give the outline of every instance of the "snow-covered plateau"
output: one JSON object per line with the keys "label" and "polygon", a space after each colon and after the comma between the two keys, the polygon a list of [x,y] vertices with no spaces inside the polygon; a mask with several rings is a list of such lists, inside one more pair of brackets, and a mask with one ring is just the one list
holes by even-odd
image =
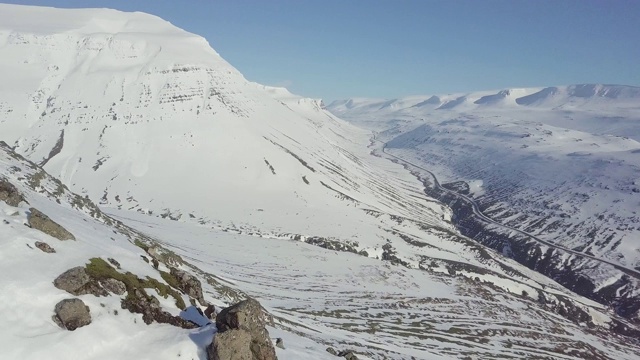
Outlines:
{"label": "snow-covered plateau", "polygon": [[[103,9],[59,9],[0,4],[0,266],[3,274],[0,278],[0,359],[209,359],[218,345],[231,330],[219,328],[221,313],[213,320],[197,312],[215,308],[216,312],[251,297],[264,306],[268,336],[285,344],[274,349],[278,359],[338,359],[327,348],[361,359],[638,359],[640,352],[637,312],[623,315],[607,303],[584,297],[514,260],[506,247],[494,250],[466,236],[457,221],[457,206],[434,199],[432,170],[442,183],[467,181],[450,187],[465,194],[495,221],[506,221],[528,211],[514,185],[500,185],[505,198],[497,198],[494,181],[509,170],[461,175],[454,159],[469,153],[490,158],[491,133],[481,134],[483,128],[506,122],[493,131],[505,147],[509,136],[538,114],[544,118],[529,127],[528,149],[541,149],[558,136],[582,136],[566,155],[580,172],[590,163],[584,183],[571,184],[563,141],[557,151],[543,150],[559,162],[539,165],[546,173],[555,171],[565,187],[582,194],[594,182],[606,182],[613,191],[634,191],[610,166],[624,166],[607,157],[617,153],[620,161],[633,161],[635,140],[587,132],[599,121],[579,117],[581,104],[565,105],[562,100],[582,88],[559,88],[539,94],[529,89],[524,106],[509,93],[485,96],[473,105],[469,97],[404,99],[385,104],[362,100],[333,104],[328,112],[318,100],[301,98],[285,90],[249,82],[200,38],[151,15]],[[598,262],[591,269],[603,288],[623,269],[634,270],[634,229],[617,229],[621,243],[601,246],[594,241],[576,250],[581,226],[574,222],[575,236],[562,241],[541,233],[545,240],[610,261],[611,270]],[[621,132],[633,128],[632,116],[638,112],[634,88],[597,88],[605,99],[626,104],[609,117]],[[553,196],[555,215],[567,210],[570,220],[591,221],[569,195],[549,194],[540,186],[538,196]],[[591,200],[611,223],[630,216],[634,207],[628,197],[609,208],[605,196]],[[582,125],[563,134],[561,121],[547,125],[550,112],[543,103],[577,117],[564,122]],[[448,133],[437,140],[440,161],[430,161],[429,137],[440,131]],[[528,120],[508,121],[519,106],[531,107]],[[501,108],[483,118],[473,110],[481,106]],[[69,323],[61,304],[83,315]],[[636,278],[631,278],[620,296],[637,290]],[[537,175],[541,185],[553,184],[556,177]],[[413,113],[414,105],[434,112]],[[587,152],[587,142],[599,144]],[[524,169],[534,171],[533,160]]]}

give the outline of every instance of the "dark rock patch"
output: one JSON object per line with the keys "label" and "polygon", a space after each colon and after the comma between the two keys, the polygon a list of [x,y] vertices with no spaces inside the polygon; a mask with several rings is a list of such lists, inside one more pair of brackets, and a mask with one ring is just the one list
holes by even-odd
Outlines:
{"label": "dark rock patch", "polygon": [[63,227],[52,220],[46,215],[38,210],[34,208],[29,209],[30,212],[28,221],[30,226],[35,229],[39,230],[51,236],[60,240],[75,240],[75,237],[68,231]]}
{"label": "dark rock patch", "polygon": [[198,328],[198,325],[191,322],[170,314],[162,309],[157,298],[146,294],[143,290],[138,289],[134,289],[128,293],[127,297],[121,301],[121,307],[133,313],[137,313],[142,314],[143,321],[148,325],[155,322],[168,324],[186,329]]}
{"label": "dark rock patch", "polygon": [[21,203],[19,202],[25,201],[24,197],[20,193],[15,186],[3,178],[0,178],[0,201],[4,201],[8,205],[16,207]]}
{"label": "dark rock patch", "polygon": [[91,323],[91,316],[89,307],[85,305],[83,301],[79,299],[66,299],[61,301],[55,306],[53,320],[62,328],[72,331],[80,327],[85,326]]}
{"label": "dark rock patch", "polygon": [[206,305],[203,294],[201,283],[196,277],[184,271],[175,268],[171,268],[170,273],[177,281],[177,288],[181,290],[188,295],[193,298],[199,301],[201,305]]}
{"label": "dark rock patch", "polygon": [[336,355],[339,357],[342,357],[346,359],[347,360],[356,360],[358,359],[354,352],[350,350],[344,350],[346,351],[342,351]]}
{"label": "dark rock patch", "polygon": [[120,263],[114,259],[113,258],[109,258],[107,259],[109,263],[115,267],[116,269],[120,269],[121,267]]}
{"label": "dark rock patch", "polygon": [[117,295],[123,295],[126,291],[126,285],[122,281],[111,278],[107,279],[99,280],[99,284],[106,290]]}
{"label": "dark rock patch", "polygon": [[35,247],[46,253],[54,253],[56,252],[55,249],[46,243],[44,242],[36,241],[35,243]]}
{"label": "dark rock patch", "polygon": [[209,304],[205,310],[204,312],[204,316],[209,319],[211,320],[215,320],[215,317],[217,313],[216,310],[215,306],[211,304]]}

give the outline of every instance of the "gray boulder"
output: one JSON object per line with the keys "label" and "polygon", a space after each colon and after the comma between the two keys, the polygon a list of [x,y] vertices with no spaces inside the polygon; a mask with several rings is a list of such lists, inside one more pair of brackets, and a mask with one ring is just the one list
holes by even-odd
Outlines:
{"label": "gray boulder", "polygon": [[234,329],[225,332],[216,334],[212,343],[209,348],[209,359],[218,360],[250,360],[257,359],[253,354],[251,348],[251,334],[247,331],[239,329]]}
{"label": "gray boulder", "polygon": [[99,281],[99,283],[105,290],[115,294],[118,295],[123,295],[126,291],[126,287],[125,283],[119,280],[111,278],[106,278],[108,279],[103,279]]}
{"label": "gray boulder", "polygon": [[55,249],[46,243],[44,242],[36,241],[35,243],[35,247],[46,253],[54,253],[56,252]]}
{"label": "gray boulder", "polygon": [[85,326],[91,323],[91,316],[89,307],[85,305],[83,301],[79,299],[65,299],[56,304],[54,311],[55,313],[53,320],[62,328],[72,331],[80,327]]}
{"label": "gray boulder", "polygon": [[92,294],[98,296],[107,296],[108,294],[97,281],[91,278],[86,272],[85,267],[75,267],[66,271],[54,280],[54,286],[62,290],[64,290],[74,295]]}
{"label": "gray boulder", "polygon": [[0,178],[0,201],[4,201],[8,205],[16,207],[21,203],[19,202],[25,201],[23,197],[14,185],[9,182],[4,178]]}
{"label": "gray boulder", "polygon": [[202,306],[206,305],[203,294],[201,283],[196,277],[184,271],[174,268],[170,268],[170,274],[177,279],[179,289],[191,297],[199,301]]}
{"label": "gray boulder", "polygon": [[207,350],[209,360],[276,360],[277,358],[274,347],[265,326],[273,323],[272,318],[255,299],[247,299],[223,310],[216,316],[216,324],[218,331],[212,343]]}
{"label": "gray boulder", "polygon": [[29,223],[32,228],[39,230],[51,236],[60,240],[75,240],[75,237],[71,233],[61,226],[52,220],[46,215],[38,210],[34,208],[30,208]]}

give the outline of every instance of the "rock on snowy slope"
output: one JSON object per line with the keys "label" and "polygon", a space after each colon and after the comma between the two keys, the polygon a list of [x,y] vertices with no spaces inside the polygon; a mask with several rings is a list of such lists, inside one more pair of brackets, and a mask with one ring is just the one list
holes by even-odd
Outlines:
{"label": "rock on snowy slope", "polygon": [[218,331],[207,351],[210,360],[230,360],[235,359],[276,360],[277,358],[273,344],[265,327],[269,323],[274,322],[257,300],[249,298],[223,310],[216,316],[216,326]]}
{"label": "rock on snowy slope", "polygon": [[89,307],[85,305],[83,301],[79,299],[65,299],[56,304],[55,309],[54,321],[64,328],[71,331],[75,330],[80,327],[81,327],[91,324],[91,316]]}
{"label": "rock on snowy slope", "polygon": [[29,208],[29,225],[33,228],[41,231],[59,240],[75,240],[75,237],[68,231],[66,229],[50,219],[47,215],[38,210],[34,208]]}

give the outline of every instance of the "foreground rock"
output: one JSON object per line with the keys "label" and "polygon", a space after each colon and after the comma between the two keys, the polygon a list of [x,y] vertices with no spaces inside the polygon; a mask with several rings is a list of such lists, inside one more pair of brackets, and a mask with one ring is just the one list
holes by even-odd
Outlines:
{"label": "foreground rock", "polygon": [[60,240],[75,240],[75,237],[68,231],[60,225],[53,221],[46,215],[38,210],[34,208],[30,208],[29,225],[33,228],[41,231],[51,236]]}
{"label": "foreground rock", "polygon": [[202,306],[207,305],[204,299],[202,290],[201,283],[196,277],[184,271],[175,268],[171,268],[170,273],[177,281],[178,288],[191,297],[199,301]]}
{"label": "foreground rock", "polygon": [[65,299],[56,304],[54,311],[55,313],[53,320],[62,328],[72,331],[80,327],[85,326],[91,323],[91,316],[89,307],[85,305],[83,301],[79,299]]}
{"label": "foreground rock", "polygon": [[25,201],[23,197],[19,192],[15,186],[7,181],[6,179],[0,178],[0,201],[4,201],[8,205],[16,207],[21,203],[19,202]]}
{"label": "foreground rock", "polygon": [[260,304],[255,299],[247,299],[223,310],[216,316],[216,324],[218,331],[214,338],[212,344],[207,348],[208,360],[273,360],[277,359],[274,346],[265,327],[267,323],[272,324],[272,319]]}
{"label": "foreground rock", "polygon": [[92,294],[98,296],[107,296],[108,292],[103,288],[97,280],[91,278],[87,273],[85,267],[75,267],[66,271],[54,280],[54,286],[71,294],[75,295]]}
{"label": "foreground rock", "polygon": [[47,244],[47,243],[39,241],[36,241],[35,244],[36,247],[42,251],[46,253],[54,253],[56,252],[54,248]]}

